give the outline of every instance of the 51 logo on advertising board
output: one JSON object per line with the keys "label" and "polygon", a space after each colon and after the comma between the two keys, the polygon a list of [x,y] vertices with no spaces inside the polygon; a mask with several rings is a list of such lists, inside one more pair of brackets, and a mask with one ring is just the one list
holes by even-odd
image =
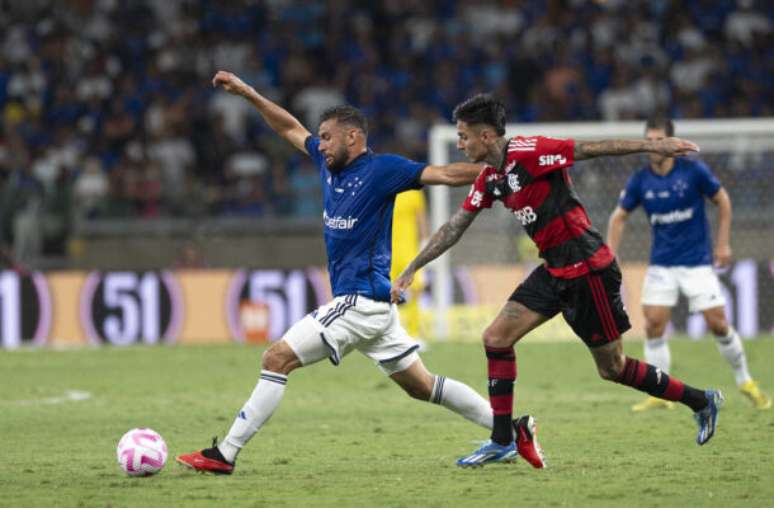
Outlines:
{"label": "51 logo on advertising board", "polygon": [[43,274],[39,272],[34,272],[27,274],[21,274],[15,271],[0,271],[0,348],[13,349],[26,344],[42,345],[46,342],[51,326],[51,299],[49,289]]}
{"label": "51 logo on advertising board", "polygon": [[115,271],[113,272],[91,272],[87,278],[81,293],[80,311],[82,323],[89,341],[96,344],[103,343],[124,346],[137,343],[154,344],[162,342],[169,343],[175,340],[181,327],[183,312],[183,305],[180,287],[171,271],[159,271],[135,272],[127,271]]}

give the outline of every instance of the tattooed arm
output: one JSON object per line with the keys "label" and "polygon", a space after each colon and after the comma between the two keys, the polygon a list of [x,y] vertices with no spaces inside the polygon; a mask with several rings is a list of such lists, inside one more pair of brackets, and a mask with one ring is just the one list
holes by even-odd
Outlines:
{"label": "tattooed arm", "polygon": [[648,152],[658,153],[665,156],[670,157],[685,155],[691,152],[699,152],[699,147],[695,143],[674,137],[654,141],[648,140],[624,140],[620,139],[595,141],[574,141],[574,160],[577,161],[596,157],[609,155],[618,156],[635,153]]}
{"label": "tattooed arm", "polygon": [[453,215],[451,219],[442,226],[432,235],[427,244],[391,286],[391,300],[396,303],[401,300],[403,291],[409,287],[413,281],[415,273],[429,262],[437,258],[455,244],[477,216],[478,212],[469,211],[461,208]]}

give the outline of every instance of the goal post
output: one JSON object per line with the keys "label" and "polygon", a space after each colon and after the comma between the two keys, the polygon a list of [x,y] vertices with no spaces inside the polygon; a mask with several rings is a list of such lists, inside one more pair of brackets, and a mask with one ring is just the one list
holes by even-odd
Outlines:
{"label": "goal post", "polygon": [[[728,190],[734,204],[733,248],[737,259],[756,259],[764,263],[774,254],[774,183],[774,118],[760,119],[696,120],[675,120],[675,135],[696,142],[702,148],[699,157],[706,162]],[[512,240],[524,234],[500,205],[495,205],[492,210],[483,212],[458,245],[431,263],[431,297],[432,334],[441,341],[451,336],[449,312],[455,301],[455,270],[459,267],[480,263],[479,256],[494,264],[519,264],[518,249]],[[613,209],[629,174],[648,163],[644,155],[632,155],[624,157],[602,157],[577,163],[571,172],[576,187],[596,229],[605,234],[608,215]],[[508,124],[506,128],[507,136],[522,135],[539,135],[561,138],[586,139],[641,139],[644,134],[644,121],[592,122]],[[445,223],[463,200],[469,189],[434,186],[430,189],[430,215],[433,232]],[[439,165],[463,159],[456,149],[457,134],[454,125],[434,125],[429,135],[429,163]],[[646,263],[649,251],[649,232],[643,213],[636,213],[630,219],[622,248],[624,259]],[[774,316],[774,302],[769,312]],[[771,333],[770,327],[761,332]]]}

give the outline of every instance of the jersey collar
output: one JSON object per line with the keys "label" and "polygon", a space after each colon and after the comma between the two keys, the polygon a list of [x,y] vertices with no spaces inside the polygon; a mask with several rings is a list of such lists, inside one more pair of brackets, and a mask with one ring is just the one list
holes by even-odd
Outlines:
{"label": "jersey collar", "polygon": [[337,172],[329,172],[333,175],[337,176],[341,176],[359,167],[373,156],[374,152],[368,147],[367,150],[359,155],[348,164],[344,168]]}

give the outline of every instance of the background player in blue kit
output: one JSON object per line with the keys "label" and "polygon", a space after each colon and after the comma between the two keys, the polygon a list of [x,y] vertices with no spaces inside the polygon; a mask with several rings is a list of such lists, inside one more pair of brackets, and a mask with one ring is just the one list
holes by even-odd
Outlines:
{"label": "background player in blue kit", "polygon": [[[645,359],[666,373],[670,372],[671,354],[664,333],[680,293],[688,298],[690,312],[702,312],[709,328],[715,337],[719,351],[734,371],[737,385],[758,409],[769,409],[773,403],[750,376],[742,343],[738,334],[726,320],[724,299],[718,278],[713,268],[713,250],[709,223],[705,214],[705,196],[718,207],[718,230],[714,253],[714,263],[720,268],[727,267],[731,261],[730,235],[731,223],[731,202],[727,192],[705,164],[695,159],[667,157],[651,152],[649,165],[631,176],[616,208],[610,218],[606,243],[617,253],[627,216],[639,206],[643,207],[652,228],[652,242],[651,257],[642,292],[642,305],[646,324]],[[652,117],[646,123],[646,139],[657,140],[673,136],[674,128],[671,120],[664,117]],[[651,397],[631,407],[636,411],[673,407],[673,402]]]}
{"label": "background player in blue kit", "polygon": [[[178,456],[178,462],[200,471],[231,474],[238,452],[270,417],[280,404],[290,371],[328,358],[335,366],[354,348],[372,359],[380,369],[414,398],[439,404],[486,428],[493,427],[493,415],[489,403],[470,387],[452,379],[430,374],[416,352],[419,346],[400,325],[396,306],[390,303],[391,233],[395,194],[427,184],[463,185],[472,183],[480,172],[480,166],[462,163],[434,167],[395,155],[375,154],[367,147],[367,124],[361,112],[350,106],[340,106],[324,111],[316,138],[289,112],[263,97],[233,74],[221,71],[213,78],[213,86],[222,85],[226,91],[244,97],[252,103],[272,129],[298,149],[311,157],[319,169],[322,182],[324,206],[324,234],[333,299],[292,326],[281,339],[263,353],[260,379],[251,396],[239,412],[226,438],[209,449]],[[534,436],[534,419],[525,416],[513,421],[519,453],[535,467],[543,467],[542,455]]]}

